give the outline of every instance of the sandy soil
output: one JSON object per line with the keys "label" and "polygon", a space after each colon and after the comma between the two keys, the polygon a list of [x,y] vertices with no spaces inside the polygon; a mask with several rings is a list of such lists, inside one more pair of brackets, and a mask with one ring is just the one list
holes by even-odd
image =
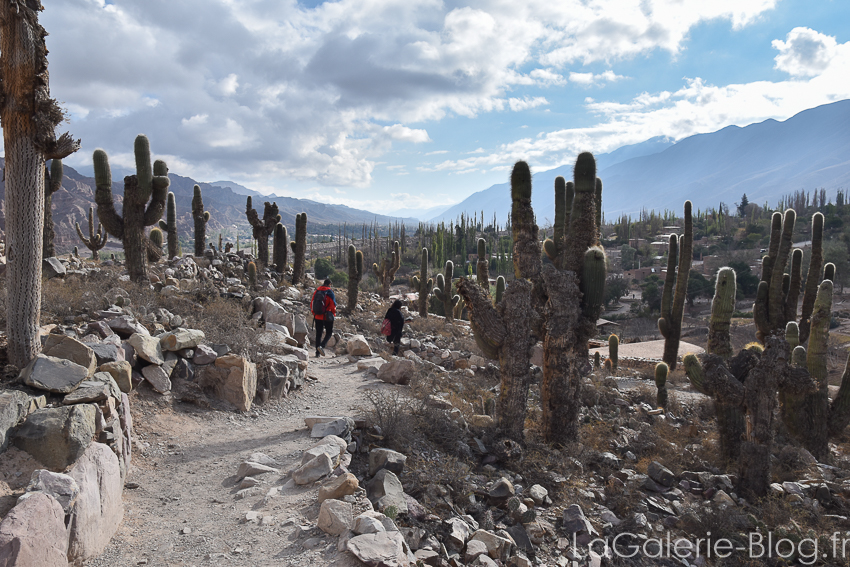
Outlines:
{"label": "sandy soil", "polygon": [[[255,407],[247,414],[203,410],[179,402],[172,407],[152,394],[136,393],[132,402],[138,444],[134,447],[133,466],[124,491],[125,519],[103,555],[86,563],[90,566],[114,566],[137,565],[168,566],[232,565],[275,566],[363,565],[348,553],[337,553],[337,540],[313,527],[318,516],[317,487],[284,489],[285,473],[292,469],[304,450],[313,444],[303,420],[306,415],[359,415],[364,405],[363,391],[369,388],[395,388],[357,370],[345,357],[310,359],[309,375],[318,381],[309,381],[303,390],[278,403]],[[238,465],[256,450],[270,456],[280,464],[281,474],[265,474],[251,496],[236,500],[236,473]],[[245,522],[246,512],[259,511],[260,521]],[[276,486],[280,494],[266,496]]]}

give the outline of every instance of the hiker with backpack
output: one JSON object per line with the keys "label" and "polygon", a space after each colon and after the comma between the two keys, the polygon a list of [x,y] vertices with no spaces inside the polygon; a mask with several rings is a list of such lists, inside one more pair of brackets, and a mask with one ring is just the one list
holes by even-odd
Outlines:
{"label": "hiker with backpack", "polygon": [[316,357],[326,354],[324,348],[333,333],[333,324],[336,312],[336,302],[334,293],[331,287],[331,280],[325,279],[322,285],[315,290],[311,300],[311,311],[314,317],[314,323],[316,330]]}
{"label": "hiker with backpack", "polygon": [[386,313],[384,322],[382,326],[382,332],[386,337],[387,343],[394,343],[393,355],[398,355],[400,346],[400,341],[404,325],[404,317],[401,311],[402,302],[396,299],[392,305]]}

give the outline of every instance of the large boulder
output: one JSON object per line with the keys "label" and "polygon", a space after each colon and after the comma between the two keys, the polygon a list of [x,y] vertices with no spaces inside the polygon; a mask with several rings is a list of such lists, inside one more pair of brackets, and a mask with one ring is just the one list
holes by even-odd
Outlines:
{"label": "large boulder", "polygon": [[367,496],[377,510],[382,511],[391,506],[394,507],[399,514],[407,514],[408,510],[402,484],[395,474],[385,469],[382,469],[366,484]]}
{"label": "large boulder", "polygon": [[236,355],[226,355],[217,358],[214,364],[197,368],[196,380],[202,389],[212,389],[217,397],[232,404],[242,411],[250,410],[257,388],[257,374],[256,365],[243,357]]}
{"label": "large boulder", "polygon": [[318,495],[318,502],[321,503],[329,499],[335,499],[339,500],[348,495],[353,495],[359,488],[359,482],[356,476],[349,472],[347,472],[326,482],[319,488]]}
{"label": "large boulder", "polygon": [[95,419],[97,411],[95,406],[90,404],[81,404],[66,407],[41,409],[30,414],[25,422],[14,434],[13,443],[19,448],[27,452],[49,469],[55,471],[61,471],[78,460],[91,443],[96,431]]}
{"label": "large boulder", "polygon": [[146,380],[156,392],[163,394],[170,391],[172,387],[172,384],[169,375],[163,367],[153,364],[143,367],[142,370],[142,374]]}
{"label": "large boulder", "polygon": [[128,393],[132,390],[132,382],[131,378],[132,374],[132,365],[128,362],[124,360],[114,362],[110,362],[103,364],[99,367],[100,371],[109,373],[115,381],[121,391],[121,392]]}
{"label": "large boulder", "polygon": [[6,516],[0,524],[0,566],[5,567],[19,566],[24,567],[68,567],[68,536],[64,521],[65,513],[62,507],[55,498],[42,492],[32,492],[19,499],[18,503]]}
{"label": "large boulder", "polygon": [[87,368],[68,360],[40,354],[21,371],[21,379],[26,385],[54,393],[66,394],[74,390],[89,374]]}
{"label": "large boulder", "polygon": [[415,563],[415,558],[413,558],[402,534],[396,531],[358,535],[348,540],[346,548],[359,559],[370,567],[406,567]]}
{"label": "large boulder", "polygon": [[397,475],[403,471],[407,458],[405,455],[390,449],[382,448],[374,448],[369,453],[369,474],[373,476],[381,469],[386,469]]}
{"label": "large boulder", "polygon": [[346,347],[347,353],[354,356],[372,356],[372,351],[364,335],[358,334],[347,339]]}
{"label": "large boulder", "polygon": [[299,485],[308,485],[333,472],[334,468],[332,459],[328,454],[323,452],[303,464],[292,472],[292,478],[295,483]]}
{"label": "large boulder", "polygon": [[30,399],[28,395],[23,392],[15,390],[8,390],[0,393],[0,452],[4,451],[8,446],[10,438],[9,431],[17,425],[27,414],[30,403]]}
{"label": "large boulder", "polygon": [[79,564],[102,553],[122,521],[124,512],[122,497],[123,485],[117,456],[105,445],[100,443],[93,443],[68,473],[78,484],[80,491],[73,509],[69,526],[68,562]]}
{"label": "large boulder", "polygon": [[49,334],[42,348],[42,354],[57,358],[69,360],[87,369],[89,378],[94,373],[97,367],[97,359],[92,348],[72,337],[56,334]]}
{"label": "large boulder", "polygon": [[165,361],[159,339],[151,336],[139,333],[134,333],[127,341],[133,348],[137,356],[155,365],[162,365]]}
{"label": "large boulder", "polygon": [[204,332],[200,330],[180,328],[165,334],[160,337],[160,344],[162,349],[166,351],[177,351],[188,348],[195,349],[205,337]]}
{"label": "large boulder", "polygon": [[269,390],[269,399],[278,400],[287,396],[290,391],[302,387],[305,382],[307,362],[299,360],[295,355],[268,355],[263,362],[263,386]]}
{"label": "large boulder", "polygon": [[254,300],[254,308],[255,312],[260,312],[264,321],[268,323],[272,323],[278,325],[285,325],[285,317],[288,313],[281,305],[270,298],[266,297],[260,297]]}
{"label": "large boulder", "polygon": [[65,474],[48,471],[40,468],[39,470],[33,471],[29,485],[25,488],[27,493],[38,492],[42,492],[50,495],[61,505],[65,513],[70,513],[74,505],[79,494],[79,487],[74,479],[70,476]]}
{"label": "large boulder", "polygon": [[382,365],[379,369],[377,375],[378,379],[388,383],[404,385],[408,384],[413,376],[416,365],[411,359],[405,359],[395,358],[389,362]]}
{"label": "large boulder", "polygon": [[350,530],[353,526],[353,508],[351,504],[340,500],[331,499],[327,499],[322,502],[318,518],[317,524],[320,529],[326,533],[333,535],[341,535]]}

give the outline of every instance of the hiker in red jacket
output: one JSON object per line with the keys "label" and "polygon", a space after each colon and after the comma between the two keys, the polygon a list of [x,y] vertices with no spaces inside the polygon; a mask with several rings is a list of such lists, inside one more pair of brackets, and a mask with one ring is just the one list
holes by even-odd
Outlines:
{"label": "hiker in red jacket", "polygon": [[[334,292],[331,288],[331,280],[325,279],[322,286],[318,287],[315,291],[311,299],[311,311],[314,316],[314,324],[316,328],[316,357],[326,354],[324,348],[332,334],[333,330],[333,324],[336,312],[336,304]],[[325,335],[323,340],[323,330]]]}

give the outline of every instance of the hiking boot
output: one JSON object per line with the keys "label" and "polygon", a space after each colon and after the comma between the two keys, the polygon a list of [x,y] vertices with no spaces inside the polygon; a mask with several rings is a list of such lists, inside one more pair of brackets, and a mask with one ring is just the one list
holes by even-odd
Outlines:
{"label": "hiking boot", "polygon": [[325,350],[324,350],[323,346],[319,346],[318,348],[317,346],[317,353],[321,353],[322,356],[325,356],[326,354]]}
{"label": "hiking boot", "polygon": [[318,358],[321,356],[321,355],[318,347],[316,350],[315,357]]}

